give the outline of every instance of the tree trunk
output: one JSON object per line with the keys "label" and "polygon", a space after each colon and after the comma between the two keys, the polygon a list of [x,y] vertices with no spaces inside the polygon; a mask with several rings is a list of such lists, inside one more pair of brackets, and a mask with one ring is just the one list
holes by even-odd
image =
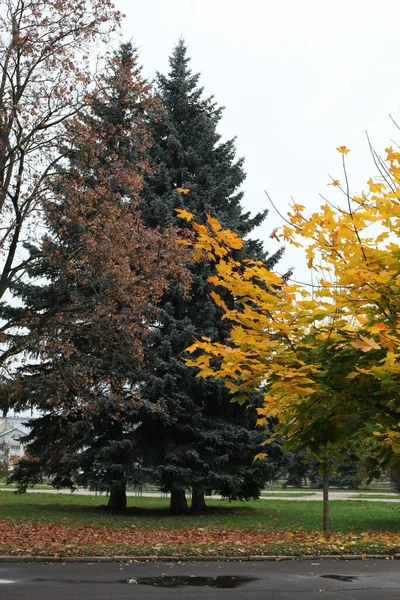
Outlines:
{"label": "tree trunk", "polygon": [[191,507],[191,512],[204,512],[206,509],[204,490],[194,485],[192,490]]}
{"label": "tree trunk", "polygon": [[323,492],[323,534],[325,539],[329,539],[330,535],[329,528],[329,495],[328,491],[329,483],[329,472],[327,462],[323,462],[322,467]]}
{"label": "tree trunk", "polygon": [[125,510],[127,505],[126,488],[125,484],[119,484],[111,487],[107,508],[110,510]]}
{"label": "tree trunk", "polygon": [[170,513],[177,515],[184,514],[188,514],[189,510],[185,493],[185,489],[175,488],[171,488]]}

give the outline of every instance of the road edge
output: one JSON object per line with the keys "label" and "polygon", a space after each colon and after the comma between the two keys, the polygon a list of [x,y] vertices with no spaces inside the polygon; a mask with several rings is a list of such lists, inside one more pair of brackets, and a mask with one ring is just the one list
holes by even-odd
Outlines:
{"label": "road edge", "polygon": [[226,556],[159,556],[155,555],[147,556],[69,556],[65,557],[55,556],[12,555],[8,556],[0,556],[0,563],[21,562],[54,563],[81,562],[91,563],[112,562],[137,563],[140,562],[202,562],[206,561],[211,562],[242,562],[295,561],[342,560],[400,560],[400,554],[388,555],[381,555],[369,554],[355,555],[308,555],[290,556],[268,555]]}

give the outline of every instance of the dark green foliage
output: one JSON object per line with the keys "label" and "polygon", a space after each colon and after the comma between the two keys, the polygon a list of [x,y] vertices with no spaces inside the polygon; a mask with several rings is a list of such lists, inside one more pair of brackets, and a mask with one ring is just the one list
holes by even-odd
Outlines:
{"label": "dark green foliage", "polygon": [[307,483],[307,477],[310,466],[306,451],[299,450],[295,452],[289,450],[285,455],[286,476],[287,477],[283,487],[292,486],[298,488],[300,488]]}
{"label": "dark green foliage", "polygon": [[[330,471],[329,478],[329,487],[335,487],[353,489],[357,489],[365,480],[365,476],[362,472],[360,460],[354,452],[348,451],[341,451],[340,458],[329,461],[329,467]],[[315,488],[322,488],[322,476],[318,464],[312,462],[307,473],[310,487]]]}
{"label": "dark green foliage", "polygon": [[[13,290],[24,306],[38,313],[51,310],[58,303],[54,321],[48,320],[40,338],[41,350],[35,348],[35,337],[27,347],[31,355],[40,358],[40,362],[21,366],[13,402],[20,407],[26,398],[42,415],[28,422],[32,429],[27,439],[29,456],[21,462],[12,480],[18,482],[21,492],[30,484],[49,477],[55,487],[84,485],[94,489],[110,491],[110,508],[125,508],[125,486],[143,480],[133,432],[136,425],[135,392],[130,382],[139,362],[145,319],[152,315],[152,299],[146,304],[152,289],[152,278],[145,279],[147,265],[142,261],[151,259],[157,267],[163,264],[153,230],[145,231],[138,217],[136,191],[146,163],[143,159],[143,144],[146,145],[147,129],[142,120],[151,114],[141,80],[128,98],[122,83],[132,80],[133,48],[125,44],[113,64],[115,71],[107,82],[107,94],[96,98],[92,112],[86,116],[83,127],[70,133],[88,132],[88,138],[77,139],[68,155],[68,164],[60,173],[56,203],[51,209],[50,225],[52,241],[46,240],[46,252],[33,275],[44,283],[21,282]],[[103,248],[103,240],[97,234],[99,226],[105,237],[110,234],[106,227],[111,215],[102,213],[104,203],[109,197],[108,211],[116,210],[118,230],[111,230],[110,245],[127,242],[133,246],[126,255],[121,247],[121,265],[128,263],[125,280],[118,281],[109,270],[104,274],[81,248],[89,224],[94,223],[97,237],[90,238],[91,244]],[[74,219],[70,182],[82,182],[83,219]],[[136,215],[131,237],[118,222],[118,215],[129,217],[134,210]],[[71,268],[71,257],[79,257],[80,252],[89,263],[89,268]],[[100,148],[95,161],[89,161],[91,145],[98,143]],[[126,280],[133,280],[133,287],[117,289]],[[117,177],[110,177],[115,164],[118,170]],[[113,237],[121,231],[125,234],[114,242]],[[132,298],[131,292],[138,291],[139,301]],[[113,152],[114,158],[109,168],[108,161]],[[171,246],[177,247],[174,234]],[[178,266],[171,260],[171,268]],[[137,102],[132,106],[132,95]]]}
{"label": "dark green foliage", "polygon": [[[311,458],[307,450],[288,451],[284,458],[285,463],[286,479],[284,487],[291,486],[300,488],[304,485],[308,485],[312,488],[322,488],[322,477],[321,464]],[[329,486],[342,488],[357,489],[367,478],[366,473],[358,456],[352,451],[346,450],[342,450],[336,458],[329,460]]]}
{"label": "dark green foliage", "polygon": [[[49,476],[56,487],[83,485],[110,492],[110,508],[124,508],[126,486],[152,481],[171,492],[171,511],[177,513],[188,511],[184,490],[193,489],[192,509],[204,510],[204,492],[213,490],[230,499],[257,498],[266,480],[277,477],[282,457],[280,445],[270,445],[270,460],[252,463],[267,432],[256,428],[256,408],[263,399],[255,392],[246,407],[231,402],[232,398],[222,383],[212,380],[196,379],[195,372],[183,363],[184,350],[196,336],[205,335],[224,342],[229,334],[229,326],[209,296],[210,288],[206,278],[213,272],[206,263],[191,266],[192,285],[190,298],[185,298],[174,280],[164,295],[157,318],[145,343],[145,370],[133,358],[136,351],[135,340],[126,329],[104,324],[96,333],[80,328],[66,329],[55,323],[53,334],[58,343],[65,342],[67,350],[52,361],[23,367],[17,398],[28,398],[43,414],[32,420],[28,459],[21,462],[13,478],[22,489]],[[149,157],[154,166],[152,177],[147,178],[140,206],[145,223],[155,230],[177,222],[182,230],[186,226],[176,219],[174,209],[181,206],[204,218],[209,211],[227,227],[245,235],[262,222],[266,212],[253,217],[242,211],[240,186],[244,179],[243,159],[236,160],[234,140],[222,143],[216,128],[222,112],[211,99],[203,99],[197,76],[190,73],[184,44],[180,41],[171,58],[171,74],[158,77],[158,92],[165,109],[162,116],[145,111],[150,122],[153,145]],[[72,294],[81,302],[99,294],[97,277],[84,284],[74,275],[62,279],[53,263],[41,260],[36,275],[44,278],[43,287],[22,283],[16,293],[27,306],[38,311],[50,301],[69,303]],[[108,125],[135,128],[123,96],[116,94],[110,104],[96,103],[92,126],[107,129]],[[72,221],[68,232],[62,231],[62,243],[56,251],[67,258],[79,242],[80,231]],[[281,254],[267,257],[259,241],[248,241],[245,250],[248,257],[266,260],[271,268]],[[92,186],[83,154],[76,152],[68,158],[76,171],[86,173],[88,186]],[[135,162],[134,147],[120,142],[117,147],[119,156],[124,163]],[[125,45],[120,52],[122,58],[131,56],[132,49]],[[58,193],[68,201],[68,190],[61,187]],[[187,195],[175,191],[180,186],[191,189]],[[116,144],[109,138],[110,151],[116,151]],[[96,170],[90,166],[90,175],[96,182]],[[123,193],[117,180],[112,183]],[[111,334],[113,344],[106,343]]]}
{"label": "dark green foliage", "polygon": [[[213,272],[210,266],[203,263],[191,267],[192,282],[191,298],[183,299],[176,285],[172,284],[162,300],[159,321],[147,346],[147,371],[143,373],[140,389],[144,403],[141,419],[142,423],[138,430],[146,462],[151,466],[164,489],[181,490],[193,488],[194,509],[199,504],[197,500],[205,490],[214,490],[229,498],[257,498],[267,478],[271,479],[276,475],[280,454],[279,447],[269,461],[253,464],[253,459],[265,434],[255,428],[256,418],[255,408],[262,400],[256,393],[247,407],[232,403],[232,397],[220,381],[197,379],[195,371],[184,365],[184,350],[196,337],[204,335],[222,342],[229,336],[229,325],[221,319],[221,312],[209,296],[211,287],[206,278]],[[157,75],[157,91],[166,111],[163,118],[152,123],[153,144],[151,157],[156,167],[153,177],[148,179],[141,205],[143,215],[149,225],[162,227],[171,222],[178,222],[183,229],[186,225],[175,217],[175,207],[183,208],[204,219],[209,212],[225,226],[245,236],[264,220],[266,211],[253,217],[243,212],[241,204],[243,193],[240,188],[245,178],[242,159],[236,159],[235,139],[223,142],[217,130],[222,112],[212,98],[204,98],[198,74],[193,75],[189,68],[189,60],[184,42],[180,40],[170,57],[170,71],[168,75]],[[248,240],[245,251],[248,257],[265,260],[271,268],[280,257],[280,253],[268,258],[259,241]],[[188,194],[179,193],[176,188],[188,188]]]}
{"label": "dark green foliage", "polygon": [[[143,483],[144,478],[129,431],[129,420],[134,413],[133,409],[129,412],[129,401],[123,402],[121,398],[117,400],[108,393],[108,397],[97,395],[95,407],[89,404],[90,415],[85,411],[74,410],[62,416],[54,414],[54,407],[44,401],[40,407],[46,414],[29,422],[32,427],[31,433],[26,439],[29,443],[29,454],[27,458],[21,459],[15,472],[11,477],[11,481],[18,483],[19,491],[24,491],[29,484],[36,484],[49,479],[55,488],[83,486],[94,490],[110,492],[109,507],[113,509],[125,508],[126,502],[125,490],[128,485],[133,486]],[[121,423],[122,417],[125,422],[124,428]],[[126,413],[121,414],[123,405]]]}

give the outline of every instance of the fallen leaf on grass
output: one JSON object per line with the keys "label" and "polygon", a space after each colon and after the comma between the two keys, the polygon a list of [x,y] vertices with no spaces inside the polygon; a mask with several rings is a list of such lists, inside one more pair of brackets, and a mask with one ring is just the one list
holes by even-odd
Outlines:
{"label": "fallen leaf on grass", "polygon": [[7,544],[0,544],[0,554],[66,555],[111,554],[167,554],[178,556],[191,553],[195,555],[204,554],[211,556],[217,554],[287,554],[294,555],[309,554],[343,553],[347,552],[361,554],[374,553],[391,554],[400,550],[398,533],[378,532],[369,532],[341,534],[332,534],[329,541],[325,540],[319,532],[289,531],[263,531],[259,526],[246,530],[236,528],[200,527],[178,529],[158,528],[131,528],[129,524],[123,528],[88,525],[82,526],[68,525],[64,522],[50,523],[43,520],[35,523],[0,520],[3,540],[7,540]]}

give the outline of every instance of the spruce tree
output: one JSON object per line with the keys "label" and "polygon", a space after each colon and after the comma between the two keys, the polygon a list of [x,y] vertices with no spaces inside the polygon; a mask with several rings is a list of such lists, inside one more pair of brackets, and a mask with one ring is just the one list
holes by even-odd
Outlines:
{"label": "spruce tree", "polygon": [[22,306],[13,309],[15,318],[29,310],[31,328],[33,316],[53,312],[55,317],[46,319],[26,345],[38,362],[20,366],[16,399],[26,397],[42,414],[28,422],[32,429],[28,437],[28,458],[21,461],[13,478],[22,490],[44,477],[50,477],[55,487],[83,485],[110,492],[109,507],[120,509],[126,507],[126,486],[144,480],[133,434],[137,422],[136,397],[132,376],[142,359],[142,344],[156,315],[155,305],[170,279],[176,276],[185,279],[183,247],[176,244],[177,231],[169,227],[161,232],[144,225],[137,207],[145,173],[150,171],[147,154],[150,142],[147,120],[156,109],[148,86],[143,81],[135,65],[135,54],[130,44],[125,44],[110,63],[107,76],[99,90],[91,99],[90,109],[69,128],[69,145],[66,149],[67,162],[60,171],[54,190],[55,200],[48,208],[49,234],[45,237],[35,269],[30,271],[31,281],[21,281],[12,288]]}
{"label": "spruce tree", "polygon": [[[214,380],[197,379],[195,371],[185,366],[183,359],[185,348],[198,336],[208,336],[214,340],[225,341],[230,331],[225,321],[221,321],[221,313],[210,298],[207,278],[212,272],[209,265],[202,263],[191,266],[192,284],[190,298],[183,298],[176,284],[172,283],[162,299],[159,321],[146,346],[148,369],[142,376],[140,390],[142,398],[141,421],[137,434],[142,446],[143,459],[165,489],[171,491],[171,511],[175,513],[186,512],[188,508],[185,493],[189,487],[192,491],[192,510],[205,509],[204,492],[214,490],[230,498],[257,498],[266,479],[276,473],[280,450],[276,448],[275,460],[253,465],[253,459],[265,434],[256,429],[256,406],[260,399],[255,393],[250,406],[245,407],[231,402],[232,398],[222,384]],[[170,73],[157,76],[157,90],[165,110],[163,118],[152,122],[153,143],[151,157],[156,170],[147,181],[140,206],[147,224],[156,227],[164,227],[171,223],[183,224],[176,220],[174,208],[183,208],[204,219],[209,212],[225,226],[245,237],[264,221],[267,211],[252,216],[241,207],[243,192],[240,187],[245,178],[242,158],[236,158],[235,140],[222,141],[217,129],[223,111],[212,98],[205,98],[199,83],[199,75],[191,72],[185,44],[181,39],[170,56]],[[280,259],[280,252],[269,257],[258,240],[247,240],[245,251],[248,257],[266,262],[270,268]]]}

